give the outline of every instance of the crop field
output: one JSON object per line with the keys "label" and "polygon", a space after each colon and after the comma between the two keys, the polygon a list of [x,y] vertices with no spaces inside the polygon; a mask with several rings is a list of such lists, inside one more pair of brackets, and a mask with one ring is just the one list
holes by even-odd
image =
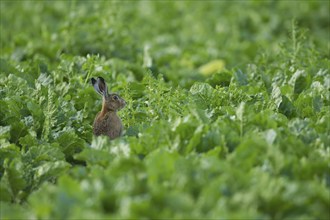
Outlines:
{"label": "crop field", "polygon": [[[0,6],[0,219],[187,219],[330,220],[330,93],[329,55],[330,23],[329,1],[257,1],[19,1],[1,0]],[[112,140],[105,136],[94,136],[92,127],[95,116],[101,109],[102,97],[95,92],[90,80],[99,76],[105,79],[111,92],[117,92],[128,104],[118,112],[124,127],[123,136]]]}

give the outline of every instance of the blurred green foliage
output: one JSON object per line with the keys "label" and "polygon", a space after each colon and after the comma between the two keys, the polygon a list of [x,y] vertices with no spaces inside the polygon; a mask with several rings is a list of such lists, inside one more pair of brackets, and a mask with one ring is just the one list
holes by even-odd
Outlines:
{"label": "blurred green foliage", "polygon": [[[154,218],[288,219],[329,219],[330,197],[329,149],[330,143],[330,88],[328,39],[329,29],[329,1],[242,1],[238,2],[218,1],[0,1],[0,99],[0,219],[41,219]],[[91,123],[101,107],[101,99],[88,82],[92,76],[104,76],[112,91],[120,92],[128,105],[119,112],[126,129],[125,136],[110,142],[107,137],[93,137]]]}

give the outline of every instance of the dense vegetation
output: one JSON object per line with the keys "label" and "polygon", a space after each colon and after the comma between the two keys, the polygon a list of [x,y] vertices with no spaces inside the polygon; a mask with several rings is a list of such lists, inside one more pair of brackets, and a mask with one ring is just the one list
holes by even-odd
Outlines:
{"label": "dense vegetation", "polygon": [[[1,1],[0,120],[0,219],[42,219],[167,218],[280,219],[329,219],[330,199],[330,142],[329,14],[329,1],[243,1],[232,3],[225,1],[69,1]],[[126,130],[124,136],[110,142],[107,137],[93,137],[91,125],[96,114],[101,109],[101,99],[90,84],[89,79],[96,76],[104,76],[112,91],[119,92],[128,104],[119,114]]]}

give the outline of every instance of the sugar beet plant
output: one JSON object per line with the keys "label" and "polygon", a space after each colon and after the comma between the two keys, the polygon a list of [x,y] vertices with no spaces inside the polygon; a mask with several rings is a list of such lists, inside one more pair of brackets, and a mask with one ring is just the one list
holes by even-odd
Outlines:
{"label": "sugar beet plant", "polygon": [[[327,38],[329,22],[328,2],[267,2],[249,1],[231,4],[219,1],[205,2],[108,2],[104,1],[88,2],[13,2],[1,1],[0,120],[0,219],[158,219],[328,219],[330,204],[330,175],[329,171],[330,151],[330,96],[329,55]],[[108,137],[94,137],[91,129],[94,117],[101,107],[101,101],[90,83],[90,78],[100,76],[108,82],[109,90],[119,93],[128,103],[119,113],[125,129],[124,136],[110,141]]]}

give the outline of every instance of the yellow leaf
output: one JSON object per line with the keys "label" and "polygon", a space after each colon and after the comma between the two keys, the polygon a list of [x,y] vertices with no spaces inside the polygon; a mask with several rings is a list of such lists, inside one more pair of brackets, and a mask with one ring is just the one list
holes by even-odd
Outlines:
{"label": "yellow leaf", "polygon": [[225,62],[223,60],[219,59],[218,60],[214,60],[209,62],[205,64],[200,67],[199,67],[198,71],[203,75],[207,76],[215,73],[218,72],[222,71],[225,67]]}

